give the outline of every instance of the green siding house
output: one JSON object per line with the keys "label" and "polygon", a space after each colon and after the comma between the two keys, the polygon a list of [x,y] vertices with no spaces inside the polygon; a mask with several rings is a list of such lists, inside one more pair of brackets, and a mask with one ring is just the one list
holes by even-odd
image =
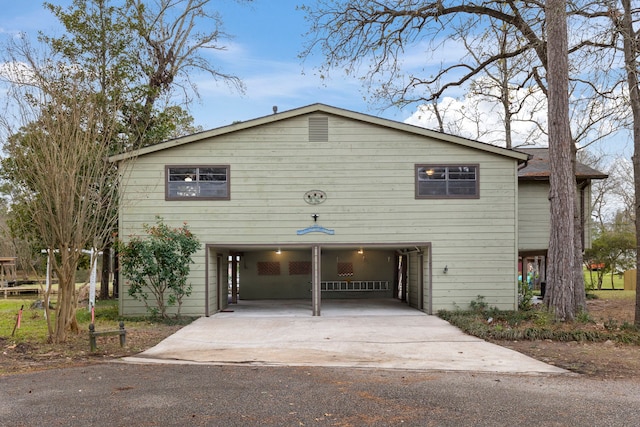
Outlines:
{"label": "green siding house", "polygon": [[[545,148],[521,148],[517,150],[529,154],[529,158],[518,170],[519,182],[518,232],[520,261],[519,268],[519,275],[532,277],[531,286],[544,288],[546,273],[546,266],[550,229],[550,204],[548,196],[550,190],[549,173],[549,151]],[[582,241],[583,249],[589,248],[591,244],[591,181],[608,178],[606,174],[578,162],[576,166],[576,178],[578,197],[580,203],[579,212],[583,234]]]}
{"label": "green siding house", "polygon": [[[186,223],[204,245],[191,268],[192,293],[181,306],[184,314],[209,316],[234,303],[252,299],[308,299],[311,315],[321,315],[322,300],[333,298],[396,298],[426,313],[466,306],[479,296],[500,309],[516,309],[519,251],[527,249],[518,238],[522,234],[528,246],[545,249],[548,235],[537,235],[547,224],[536,224],[536,230],[521,226],[520,216],[525,216],[529,225],[545,214],[543,205],[520,198],[548,198],[543,189],[519,187],[519,173],[531,155],[376,117],[316,104],[176,139],[113,157],[122,172],[119,236],[141,234],[143,224],[153,224],[157,215],[171,226]],[[144,307],[126,294],[127,283],[121,280],[120,310],[123,315],[144,314]]]}

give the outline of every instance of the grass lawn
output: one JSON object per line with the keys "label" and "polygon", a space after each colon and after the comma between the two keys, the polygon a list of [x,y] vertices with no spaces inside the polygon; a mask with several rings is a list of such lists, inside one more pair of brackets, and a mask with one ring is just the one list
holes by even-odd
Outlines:
{"label": "grass lawn", "polygon": [[[37,299],[15,298],[0,299],[0,337],[10,338],[16,342],[29,342],[46,341],[48,335],[47,328],[47,323],[43,309],[32,309],[31,306]],[[116,324],[119,318],[118,313],[118,302],[114,300],[109,300],[105,301],[97,301],[95,311],[95,323],[97,329],[108,324],[110,329]],[[86,308],[78,308],[76,316],[81,330],[87,330],[91,320],[91,312]],[[23,307],[21,320],[19,329],[16,328],[14,335],[12,336],[16,323],[17,317],[21,307]],[[53,324],[55,313],[51,309],[52,322]]]}
{"label": "grass lawn", "polygon": [[[613,277],[613,285],[615,288],[615,290],[624,290],[624,280],[622,275],[608,273],[604,275],[602,285],[602,290],[612,290],[612,275]],[[586,270],[584,272],[584,277],[585,287],[589,288],[591,284],[592,289],[597,289],[597,271],[592,272],[592,273]]]}
{"label": "grass lawn", "polygon": [[31,304],[36,300],[32,299],[18,299],[13,298],[0,300],[0,337],[11,337],[15,327],[19,310],[23,307],[20,329],[15,329],[13,339],[17,341],[44,341],[47,337],[47,330],[46,321],[43,315],[43,310],[34,311],[30,309]]}
{"label": "grass lawn", "polygon": [[[66,342],[58,344],[48,343],[48,330],[43,308],[30,308],[36,298],[10,298],[0,300],[0,349],[4,361],[0,366],[0,375],[31,371],[41,369],[73,366],[133,355],[153,346],[195,319],[191,317],[160,319],[153,319],[149,317],[121,318],[118,314],[118,300],[97,301],[95,309],[95,331],[111,331],[118,330],[120,320],[124,320],[126,332],[126,345],[121,348],[118,335],[98,336],[96,349],[92,351],[89,344],[89,325],[91,321],[91,312],[86,308],[78,308],[76,314],[79,330],[78,334],[68,333]],[[12,336],[19,310],[24,306],[20,327]]]}
{"label": "grass lawn", "polygon": [[621,300],[635,300],[636,296],[636,292],[632,291],[618,290],[617,287],[615,292],[612,292],[610,288],[608,289],[604,289],[599,291],[597,290],[591,291],[588,293],[595,295],[598,299]]}

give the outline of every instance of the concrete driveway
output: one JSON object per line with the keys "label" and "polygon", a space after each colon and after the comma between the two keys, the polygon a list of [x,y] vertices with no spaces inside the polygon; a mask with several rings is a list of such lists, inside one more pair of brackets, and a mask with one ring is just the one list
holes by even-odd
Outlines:
{"label": "concrete driveway", "polygon": [[465,334],[442,319],[422,313],[396,300],[324,300],[320,317],[312,317],[310,301],[242,301],[229,307],[228,311],[198,319],[147,351],[123,360],[135,363],[182,363],[344,367],[417,370],[496,372],[522,374],[568,374],[565,370],[541,362],[519,353]]}

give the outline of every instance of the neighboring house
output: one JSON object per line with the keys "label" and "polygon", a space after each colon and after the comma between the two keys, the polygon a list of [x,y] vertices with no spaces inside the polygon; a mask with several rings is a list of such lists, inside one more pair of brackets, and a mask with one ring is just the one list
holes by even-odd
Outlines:
{"label": "neighboring house", "polygon": [[[519,267],[519,272],[525,278],[533,272],[533,285],[538,286],[546,281],[546,260],[548,248],[550,229],[550,206],[549,197],[550,187],[549,178],[550,174],[549,153],[548,148],[521,148],[517,150],[528,154],[532,157],[518,170],[519,182],[519,202],[518,223],[519,249],[521,261]],[[582,231],[582,243],[583,249],[589,248],[591,244],[591,180],[606,179],[607,175],[584,164],[577,163],[576,172],[577,190],[579,194],[580,208],[579,213]]]}
{"label": "neighboring house", "polygon": [[[523,197],[547,198],[547,194],[532,187],[519,187],[518,176],[530,155],[418,127],[320,104],[316,104],[180,138],[113,157],[123,174],[118,235],[142,234],[142,224],[153,224],[157,215],[170,225],[187,224],[204,246],[195,256],[189,280],[194,292],[183,302],[182,313],[189,315],[210,315],[240,299],[308,299],[312,313],[320,316],[322,298],[397,298],[429,314],[441,309],[465,308],[481,295],[489,305],[504,309],[517,309],[517,279],[520,251],[545,249],[549,230],[539,225],[540,237],[521,226],[521,215],[529,224],[534,220]],[[126,294],[127,283],[121,280],[120,310],[123,315],[144,314],[144,307]],[[530,203],[540,210],[544,200]]]}

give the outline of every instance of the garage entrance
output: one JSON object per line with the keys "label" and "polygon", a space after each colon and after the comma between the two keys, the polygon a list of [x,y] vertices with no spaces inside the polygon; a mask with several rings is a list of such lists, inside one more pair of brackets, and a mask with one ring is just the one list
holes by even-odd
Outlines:
{"label": "garage entrance", "polygon": [[[215,268],[208,267],[207,295],[220,295],[220,304],[210,306],[210,313],[247,301],[266,300],[298,300],[308,303],[314,316],[321,315],[321,300],[352,300],[351,304],[384,299],[399,300],[414,308],[429,312],[430,302],[430,244],[423,243],[409,247],[383,245],[302,247],[287,245],[277,247],[253,246],[224,247],[209,245],[209,261],[215,264]],[[211,271],[217,271],[215,278]]]}

